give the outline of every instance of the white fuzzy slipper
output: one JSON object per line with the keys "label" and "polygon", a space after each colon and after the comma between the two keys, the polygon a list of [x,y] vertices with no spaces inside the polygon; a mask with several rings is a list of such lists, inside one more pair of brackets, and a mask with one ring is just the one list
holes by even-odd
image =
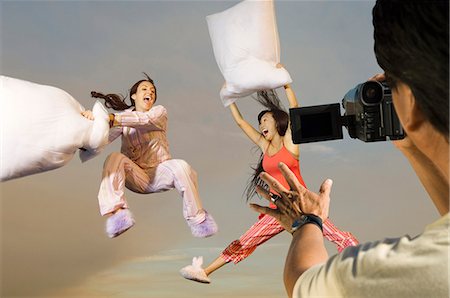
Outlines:
{"label": "white fuzzy slipper", "polygon": [[187,279],[195,281],[202,283],[207,283],[208,285],[211,281],[209,277],[206,274],[203,268],[202,267],[203,261],[203,257],[201,256],[199,257],[194,257],[192,263],[192,265],[189,265],[183,268],[179,271],[182,276]]}

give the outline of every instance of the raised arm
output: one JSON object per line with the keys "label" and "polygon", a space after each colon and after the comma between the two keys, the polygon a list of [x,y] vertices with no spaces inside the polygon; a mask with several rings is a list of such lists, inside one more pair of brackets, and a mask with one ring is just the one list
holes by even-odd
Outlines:
{"label": "raised arm", "polygon": [[[295,94],[291,88],[290,84],[286,84],[284,87],[289,104],[289,107],[292,108],[298,107],[298,103]],[[284,67],[283,64],[279,63],[275,66],[278,68],[280,68]]]}
{"label": "raised arm", "polygon": [[245,120],[243,118],[236,104],[232,103],[230,106],[230,110],[233,117],[236,123],[250,139],[253,142],[260,147],[263,152],[264,152],[268,144],[267,140],[265,140],[261,133],[258,131]]}
{"label": "raised arm", "polygon": [[[292,140],[292,135],[290,121],[289,122],[288,128],[287,130],[283,140],[285,145],[288,150],[289,151],[293,153],[298,159],[299,155],[299,146],[293,143]],[[289,84],[288,84],[284,86],[284,87],[289,104],[289,108],[294,108],[298,107],[298,103],[294,92]]]}
{"label": "raised arm", "polygon": [[290,109],[291,108],[295,108],[298,107],[298,103],[296,97],[296,96],[290,85],[291,84],[288,84],[284,86],[284,87],[289,104]]}

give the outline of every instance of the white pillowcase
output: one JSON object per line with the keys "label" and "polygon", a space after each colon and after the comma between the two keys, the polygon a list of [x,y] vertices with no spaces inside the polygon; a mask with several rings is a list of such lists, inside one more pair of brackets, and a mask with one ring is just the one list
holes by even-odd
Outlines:
{"label": "white pillowcase", "polygon": [[79,153],[83,162],[100,151],[107,142],[109,130],[109,120],[108,113],[102,104],[97,101],[93,107],[94,121],[86,119],[80,113],[86,109],[68,93],[58,88],[38,84],[5,76],[0,76],[0,100],[1,104],[0,121],[0,142],[1,146],[0,159],[0,182],[58,168],[68,163],[79,148],[85,149]]}
{"label": "white pillowcase", "polygon": [[290,75],[284,68],[275,68],[280,61],[280,46],[273,1],[256,1],[246,0],[222,12],[207,16],[208,27],[217,64],[225,79],[226,83],[221,89],[220,94],[224,106],[228,106],[238,98],[247,96],[259,90],[274,89],[283,86],[292,82]]}

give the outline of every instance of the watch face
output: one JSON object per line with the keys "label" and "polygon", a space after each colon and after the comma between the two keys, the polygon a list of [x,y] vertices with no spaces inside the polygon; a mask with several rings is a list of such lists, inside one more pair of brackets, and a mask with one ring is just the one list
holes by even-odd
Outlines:
{"label": "watch face", "polygon": [[304,224],[307,220],[307,216],[306,216],[302,214],[299,219],[300,223],[300,225]]}
{"label": "watch face", "polygon": [[294,221],[291,227],[293,228],[291,229],[296,229],[303,225],[307,219],[308,218],[304,215],[301,215],[298,219]]}

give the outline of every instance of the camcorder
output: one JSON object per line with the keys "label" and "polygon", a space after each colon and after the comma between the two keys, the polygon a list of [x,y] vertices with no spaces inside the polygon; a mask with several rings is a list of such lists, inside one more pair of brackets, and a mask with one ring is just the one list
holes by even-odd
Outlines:
{"label": "camcorder", "polygon": [[342,126],[346,127],[351,138],[356,138],[366,142],[371,142],[403,139],[405,134],[394,108],[392,100],[391,90],[385,82],[368,81],[358,85],[347,92],[342,101],[342,105],[345,111],[344,115],[341,115],[340,104],[338,103],[305,107],[291,108],[289,112],[291,121],[292,139],[294,144],[316,142],[339,139],[343,139],[343,133]]}

